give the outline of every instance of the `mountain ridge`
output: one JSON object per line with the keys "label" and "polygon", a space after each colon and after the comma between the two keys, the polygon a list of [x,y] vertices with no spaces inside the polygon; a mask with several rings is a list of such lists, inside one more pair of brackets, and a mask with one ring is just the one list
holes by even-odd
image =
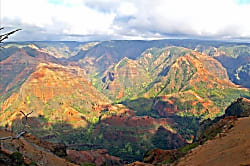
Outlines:
{"label": "mountain ridge", "polygon": [[[231,82],[234,69],[231,73],[225,63],[230,65],[231,60],[222,62],[217,58],[225,55],[241,59],[248,55],[245,48],[240,45],[236,45],[214,42],[204,42],[180,40],[165,40],[161,41],[114,41],[94,43],[63,43],[59,42],[45,43],[26,43],[22,45],[9,47],[5,45],[0,59],[1,73],[0,78],[1,92],[1,127],[18,132],[27,125],[32,126],[27,131],[48,141],[55,142],[64,142],[67,146],[71,146],[81,151],[99,148],[107,149],[112,156],[119,156],[123,160],[129,162],[142,159],[143,154],[150,149],[157,148],[162,148],[166,150],[179,147],[191,142],[195,139],[199,122],[222,115],[229,104],[238,97],[249,97],[249,89],[241,87]],[[246,58],[244,64],[240,63],[235,65],[240,79],[247,73],[247,66],[243,66],[249,62]],[[21,116],[20,109],[27,113],[33,111],[26,124]],[[6,65],[10,67],[5,70]],[[242,69],[238,70],[242,65]]]}

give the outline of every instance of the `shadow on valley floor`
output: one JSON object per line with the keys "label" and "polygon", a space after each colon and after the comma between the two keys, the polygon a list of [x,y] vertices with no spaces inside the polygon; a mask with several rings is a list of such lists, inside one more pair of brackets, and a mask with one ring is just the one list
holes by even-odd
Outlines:
{"label": "shadow on valley floor", "polygon": [[155,98],[140,98],[133,100],[126,100],[122,102],[121,103],[135,112],[136,116],[147,116],[152,117],[157,119],[164,118],[168,119],[173,123],[169,125],[178,131],[178,133],[185,137],[187,139],[186,135],[191,135],[195,136],[197,130],[198,130],[200,118],[191,115],[191,114],[187,116],[180,116],[177,114],[184,111],[182,110],[187,110],[192,107],[190,103],[182,103],[178,101],[175,101],[175,103],[171,103],[169,100],[165,100],[161,97],[157,97]]}
{"label": "shadow on valley floor", "polygon": [[[77,127],[71,124],[61,121],[52,122],[47,120],[44,116],[34,117],[28,117],[28,121],[15,119],[12,124],[12,131],[19,132],[25,130],[36,136],[41,138],[47,141],[66,144],[68,149],[84,150],[107,149],[110,155],[120,157],[123,161],[130,162],[140,160],[141,162],[146,151],[156,148],[167,149],[172,149],[181,147],[187,143],[187,140],[192,140],[195,136],[198,129],[199,119],[195,117],[189,116],[184,117],[176,115],[173,110],[174,106],[162,103],[154,105],[152,101],[157,99],[147,99],[140,99],[130,102],[138,104],[133,107],[128,101],[122,103],[129,108],[135,110],[135,115],[119,114],[121,115],[113,114],[105,114],[105,116],[98,117],[99,121],[95,123],[90,122],[84,117],[81,118],[87,122],[86,127]],[[156,111],[162,107],[160,106],[168,107],[170,111],[168,113],[166,108],[163,112]],[[140,108],[145,108],[145,110],[140,110]],[[178,132],[176,134],[173,130]]]}

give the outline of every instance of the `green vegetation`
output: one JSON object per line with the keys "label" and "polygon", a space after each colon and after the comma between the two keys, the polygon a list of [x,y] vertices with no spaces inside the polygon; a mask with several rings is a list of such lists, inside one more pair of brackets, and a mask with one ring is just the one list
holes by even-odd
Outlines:
{"label": "green vegetation", "polygon": [[199,121],[200,119],[194,116],[174,116],[172,117],[177,124],[177,126],[173,126],[171,127],[177,131],[177,133],[178,133],[183,136],[186,140],[190,140],[191,138],[189,137],[194,136],[195,138],[196,134],[197,130],[198,132],[199,126]]}
{"label": "green vegetation", "polygon": [[142,98],[137,98],[139,99],[131,100],[126,100],[122,102],[121,103],[135,111],[136,115],[138,116],[142,116],[149,115],[155,117],[153,116],[154,112],[152,109],[153,105],[153,101],[152,99]]}
{"label": "green vegetation", "polygon": [[13,152],[15,153],[12,153],[10,157],[12,160],[14,162],[20,165],[24,163],[24,158],[22,154],[18,152]]}
{"label": "green vegetation", "polygon": [[250,115],[250,103],[243,98],[238,98],[240,99],[236,99],[238,100],[234,102],[225,110],[225,114],[228,116],[246,117]]}
{"label": "green vegetation", "polygon": [[[174,137],[168,129],[172,130],[187,140],[192,140],[196,135],[199,125],[199,121],[209,118],[214,118],[224,113],[224,109],[235,99],[239,97],[250,97],[249,90],[237,88],[226,83],[221,79],[215,83],[215,77],[209,75],[203,76],[206,66],[191,49],[195,49],[201,52],[209,53],[213,57],[217,49],[231,56],[215,56],[228,71],[230,79],[247,87],[249,83],[248,79],[249,67],[247,59],[249,55],[249,45],[225,44],[218,42],[207,42],[188,40],[169,40],[167,41],[109,41],[96,44],[65,42],[67,43],[55,42],[50,43],[42,42],[33,42],[38,49],[43,48],[55,56],[68,58],[69,63],[82,67],[86,73],[81,77],[76,70],[70,74],[76,74],[70,85],[80,81],[79,86],[66,87],[57,92],[57,87],[52,91],[59,93],[51,98],[42,93],[40,98],[31,93],[33,84],[28,84],[27,78],[36,70],[36,65],[40,63],[39,59],[35,59],[37,54],[36,50],[29,47],[23,47],[30,59],[34,58],[35,62],[24,60],[25,63],[13,63],[13,67],[9,68],[7,72],[3,71],[0,77],[0,108],[3,102],[15,92],[19,95],[17,100],[12,102],[2,113],[9,111],[13,113],[22,106],[28,110],[41,111],[43,115],[35,115],[32,120],[33,127],[26,130],[37,136],[42,137],[54,142],[63,142],[70,146],[75,145],[77,150],[86,150],[102,148],[108,149],[110,154],[118,156],[127,161],[141,160],[144,153],[149,149],[157,148],[171,149],[180,147],[181,140]],[[159,130],[160,126],[157,122],[148,126],[135,125],[131,127],[127,121],[122,121],[123,116],[146,118],[165,119],[169,120],[169,124],[164,126],[166,129]],[[103,102],[108,104],[112,103],[104,97],[109,96],[113,103],[119,103],[134,111],[135,115],[131,114],[127,115],[121,114],[119,110],[106,111],[94,110],[94,107]],[[73,116],[67,116],[70,123],[66,123],[65,113],[70,114],[70,110],[78,111],[80,121],[86,122],[86,126],[76,127],[71,124],[77,124]],[[0,54],[0,61],[4,60],[13,54],[21,50],[15,46],[6,48]],[[21,121],[15,120],[12,126],[13,131],[20,131],[24,126]],[[178,151],[185,153],[198,145],[194,143],[185,146]],[[219,129],[205,135],[208,140],[213,137],[221,130]],[[231,114],[235,115],[236,110],[241,110],[243,105],[238,105],[231,108]],[[215,65],[210,67],[221,71],[224,77],[224,69]],[[85,83],[82,79],[90,80],[93,86],[101,92],[96,91],[89,83]],[[122,117],[119,119],[112,119],[112,115]],[[41,85],[41,91],[45,91],[45,85]],[[51,61],[48,57],[48,62],[56,64],[55,60]],[[70,75],[64,74],[62,69],[62,78]],[[72,94],[64,93],[64,89]],[[10,117],[3,117],[3,121]],[[207,55],[201,55],[202,59]],[[21,85],[23,90],[19,92]],[[55,74],[52,78],[59,76]],[[166,163],[173,161],[169,159]],[[76,80],[80,76],[81,80]],[[68,68],[65,64],[64,69]],[[6,127],[10,125],[5,123]]]}
{"label": "green vegetation", "polygon": [[83,164],[82,162],[80,166],[96,166],[96,165],[92,163],[84,162]]}
{"label": "green vegetation", "polygon": [[184,147],[178,149],[178,151],[180,151],[182,153],[186,153],[195,148],[198,146],[199,146],[199,144],[195,142],[195,143],[185,145]]}
{"label": "green vegetation", "polygon": [[250,54],[250,47],[249,47],[245,45],[237,45],[235,46],[229,46],[231,47],[223,46],[219,47],[218,50],[221,51],[225,52],[226,54],[233,57],[234,58],[236,58],[242,55]]}
{"label": "green vegetation", "polygon": [[121,68],[126,66],[129,62],[129,59],[126,57],[124,58],[118,63],[117,68]]}

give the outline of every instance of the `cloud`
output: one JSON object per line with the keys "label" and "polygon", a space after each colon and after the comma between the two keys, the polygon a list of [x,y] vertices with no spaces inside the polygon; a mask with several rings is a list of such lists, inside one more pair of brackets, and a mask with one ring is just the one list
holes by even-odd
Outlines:
{"label": "cloud", "polygon": [[248,0],[169,0],[76,0],[1,0],[1,10],[2,20],[1,26],[25,29],[12,38],[15,40],[72,40],[98,40],[121,39],[157,39],[171,37],[200,38],[219,39],[250,39],[250,24],[249,20],[250,12],[250,1]]}
{"label": "cloud", "polygon": [[31,34],[25,37],[24,40],[33,40],[33,35],[37,35],[37,31],[32,32],[31,30],[38,29],[43,29],[44,34],[48,34],[46,36],[53,34],[56,35],[63,35],[61,36],[72,34],[88,35],[97,34],[109,34],[112,28],[111,27],[115,16],[111,13],[102,13],[95,10],[87,7],[83,5],[82,1],[73,0],[73,3],[68,1],[64,1],[63,3],[57,3],[57,1],[53,1],[53,3],[43,0],[21,0],[23,1],[15,0],[6,0],[1,3],[2,13],[2,26],[4,26],[16,28],[16,27],[21,28],[26,31],[18,33],[17,36],[22,33],[31,32]]}
{"label": "cloud", "polygon": [[238,36],[244,37],[245,36],[250,36],[250,22],[247,21],[250,14],[250,5],[240,6],[232,1],[226,0],[219,0],[221,1],[213,0],[206,1],[202,0],[190,0],[186,1],[180,0],[171,1],[159,0],[151,1],[147,3],[141,0],[139,0],[136,5],[138,12],[135,17],[127,22],[128,23],[121,24],[121,27],[125,27],[129,29],[133,28],[143,32],[157,32],[161,34],[176,34],[191,35],[199,37],[214,37],[223,35],[235,37]]}

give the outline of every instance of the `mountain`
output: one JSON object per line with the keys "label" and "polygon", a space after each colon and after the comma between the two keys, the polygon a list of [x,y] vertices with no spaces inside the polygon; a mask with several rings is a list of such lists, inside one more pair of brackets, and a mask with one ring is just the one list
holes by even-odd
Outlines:
{"label": "mountain", "polygon": [[195,50],[204,53],[213,57],[219,61],[227,70],[228,75],[231,81],[239,85],[250,88],[249,87],[249,78],[250,74],[249,71],[250,57],[249,59],[250,50],[249,43],[223,43],[217,42],[211,43],[201,42],[193,49]]}
{"label": "mountain", "polygon": [[[234,64],[235,59],[239,58],[236,64],[238,76],[242,80],[247,80],[248,60],[249,55],[246,50],[249,46],[243,43],[242,44],[208,41],[184,40],[160,40],[158,41],[122,41],[84,42],[38,42],[6,43],[0,51],[0,125],[3,129],[14,132],[26,131],[46,141],[57,143],[65,143],[71,153],[71,157],[83,159],[92,154],[92,160],[86,160],[92,163],[98,162],[97,157],[108,154],[119,157],[126,162],[130,162],[143,159],[143,154],[152,149],[159,148],[168,154],[173,149],[180,148],[185,145],[189,147],[192,142],[196,140],[200,133],[199,121],[210,124],[209,119],[219,120],[216,118],[225,113],[225,108],[238,97],[250,97],[247,81],[237,86],[232,76],[236,72],[230,70],[230,63]],[[24,114],[32,113],[26,118],[22,116],[21,109]],[[238,48],[238,51],[229,52],[230,48]],[[231,59],[222,61],[223,57]],[[102,151],[96,149],[107,149]]]}
{"label": "mountain", "polygon": [[2,105],[1,110],[1,126],[8,125],[15,127],[22,127],[20,126],[13,126],[11,121],[20,119],[20,110],[27,112],[34,110],[33,114],[34,118],[34,126],[42,126],[49,123],[56,123],[60,121],[71,124],[75,126],[86,126],[90,120],[90,122],[94,121],[98,116],[98,107],[111,103],[108,99],[94,88],[84,77],[84,71],[78,67],[65,67],[58,64],[48,63],[49,64],[41,63],[36,67],[36,70],[32,73],[30,75],[21,86],[18,91],[13,93]]}
{"label": "mountain", "polygon": [[[159,135],[163,135],[161,126],[155,127],[151,130],[157,134],[153,136],[145,133],[149,133],[148,127],[144,126],[144,119],[148,117],[154,117],[149,120],[153,123],[154,119],[164,118],[171,119],[172,123],[165,123],[171,127],[172,132],[166,131],[168,137],[171,138],[171,133],[176,132],[181,133],[183,137],[189,140],[196,129],[197,120],[191,117],[188,121],[181,121],[179,117],[192,116],[205,119],[209,117],[212,118],[222,114],[226,106],[230,103],[232,99],[242,95],[248,95],[248,90],[239,88],[229,81],[226,70],[217,60],[210,56],[184,48],[183,47],[173,47],[156,48],[148,49],[134,60],[125,57],[105,71],[103,76],[94,78],[93,84],[111,99],[117,101],[134,111],[139,125],[134,121],[133,129],[128,125],[131,118],[125,115],[119,116],[115,115],[107,119],[102,119],[94,132],[100,133],[95,136],[103,138],[95,141],[104,145],[113,154],[117,154],[124,157],[128,160],[136,159],[135,153],[140,153],[145,152],[144,148],[139,145],[142,140],[149,147],[163,147],[166,149],[174,148],[162,142],[170,142],[171,145],[179,141],[178,136],[173,138],[172,141],[166,140]],[[143,136],[147,135],[147,140],[139,137],[138,132],[141,128],[145,128]],[[110,139],[117,140],[112,142],[113,148],[108,148]],[[176,147],[182,146],[186,142],[182,140]],[[139,151],[129,150],[129,146],[135,147]],[[188,130],[184,127],[184,123],[189,123]],[[124,140],[130,144],[124,144],[119,140]],[[124,153],[119,150],[119,147],[124,149]],[[125,137],[122,133],[127,133]],[[133,157],[130,156],[131,151]]]}
{"label": "mountain", "polygon": [[21,48],[26,47],[30,47],[34,49],[38,50],[41,52],[46,53],[57,58],[68,58],[72,57],[76,55],[82,50],[86,50],[92,47],[99,42],[82,42],[66,41],[62,42],[58,41],[35,41],[33,42],[21,42],[15,43],[17,42],[11,42],[7,44],[3,44],[4,49],[5,48],[14,47]]}
{"label": "mountain", "polygon": [[79,62],[79,65],[84,68],[90,73],[94,75],[102,75],[104,71],[108,69],[111,65],[118,63],[121,60],[126,57],[130,59],[135,59],[140,56],[141,53],[148,48],[155,47],[161,47],[167,44],[166,42],[162,41],[122,41],[116,40],[118,41],[104,41],[97,44],[93,47],[87,50],[83,50],[78,53],[77,55],[70,58],[68,59],[77,62]]}
{"label": "mountain", "polygon": [[[177,134],[168,126],[169,122],[165,119],[156,119],[149,117],[136,117],[133,111],[120,104],[111,104],[111,101],[93,87],[91,83],[86,80],[86,71],[76,66],[66,66],[49,62],[37,61],[33,69],[34,71],[27,74],[23,83],[5,100],[1,106],[1,118],[0,116],[1,125],[6,129],[17,132],[25,130],[48,141],[57,142],[65,142],[68,146],[83,150],[87,147],[107,148],[111,154],[122,154],[123,158],[133,160],[134,158],[133,154],[137,152],[137,156],[143,154],[147,149],[142,143],[146,140],[144,136],[152,137],[160,134],[154,134],[155,131],[162,131],[174,138],[180,140],[174,146],[179,147],[187,142],[181,136]],[[21,110],[26,114],[33,111],[26,122],[20,111]],[[134,139],[141,141],[135,144],[140,149],[132,149]],[[110,143],[110,136],[117,136],[117,142]],[[152,146],[151,138],[145,146]],[[22,55],[29,57],[28,55],[17,52],[18,57]],[[169,148],[173,147],[170,142]],[[124,151],[119,150],[124,147]],[[127,134],[120,134],[126,132]],[[142,133],[144,130],[145,134]]]}
{"label": "mountain", "polygon": [[33,45],[28,45],[30,46],[20,48],[16,47],[9,47],[5,49],[1,49],[0,54],[0,92],[1,97],[0,98],[0,107],[2,103],[5,100],[22,85],[29,75],[33,72],[34,72],[36,68],[39,63],[44,63],[48,62],[59,63],[59,61],[55,58],[54,57],[47,54],[41,52],[36,49],[33,48]]}
{"label": "mountain", "polygon": [[249,88],[249,78],[250,74],[249,70],[250,60],[249,55],[250,51],[248,52],[240,52],[240,54],[238,55],[230,54],[232,55],[226,53],[222,54],[220,54],[214,58],[218,59],[227,70],[228,72],[228,74],[231,80],[237,84],[244,86]]}
{"label": "mountain", "polygon": [[116,99],[126,98],[128,99],[137,95],[150,81],[150,73],[142,66],[136,61],[129,59],[126,57],[113,66],[112,66],[104,73],[101,84],[102,86],[102,92],[115,100]]}
{"label": "mountain", "polygon": [[[234,99],[240,96],[248,96],[249,94],[248,89],[239,88],[230,81],[226,70],[219,61],[210,56],[185,48],[181,47],[167,46],[169,47],[157,48],[151,48],[146,50],[139,56],[135,59],[130,59],[125,57],[116,63],[109,66],[109,68],[101,74],[98,72],[94,74],[88,73],[92,82],[95,87],[115,102],[119,102],[138,112],[141,110],[148,111],[152,110],[157,107],[156,103],[152,103],[151,106],[146,105],[138,110],[136,105],[133,104],[141,105],[140,101],[145,102],[150,98],[165,98],[165,100],[155,101],[158,103],[175,103],[180,111],[186,111],[185,115],[196,110],[195,116],[214,117],[222,112],[229,103]],[[146,115],[148,114],[142,113],[140,113]]]}
{"label": "mountain", "polygon": [[[134,86],[131,91],[134,92],[141,90],[134,98],[138,97],[147,99],[148,98],[158,98],[154,100],[150,107],[147,105],[142,106],[139,109],[146,111],[154,110],[163,115],[163,116],[168,114],[167,112],[163,113],[163,107],[167,108],[168,104],[170,111],[172,107],[171,103],[177,106],[173,111],[180,115],[193,115],[206,118],[209,117],[214,117],[222,113],[226,106],[230,103],[232,98],[237,98],[238,95],[249,95],[249,91],[246,89],[240,88],[233,84],[228,78],[226,70],[217,60],[210,56],[188,49],[180,47],[168,47],[161,49],[150,49],[147,51],[139,58],[135,62],[144,68],[148,72],[144,72],[144,75],[140,75],[138,76],[141,81],[139,86]],[[129,108],[137,110],[137,106],[134,106],[134,104],[140,105],[141,100],[134,99],[134,101],[125,100],[122,103],[130,107]],[[149,73],[150,80],[144,81],[142,80],[146,78],[147,73]],[[115,75],[113,82],[115,82],[115,78],[122,79]],[[128,77],[122,78],[126,83]]]}

